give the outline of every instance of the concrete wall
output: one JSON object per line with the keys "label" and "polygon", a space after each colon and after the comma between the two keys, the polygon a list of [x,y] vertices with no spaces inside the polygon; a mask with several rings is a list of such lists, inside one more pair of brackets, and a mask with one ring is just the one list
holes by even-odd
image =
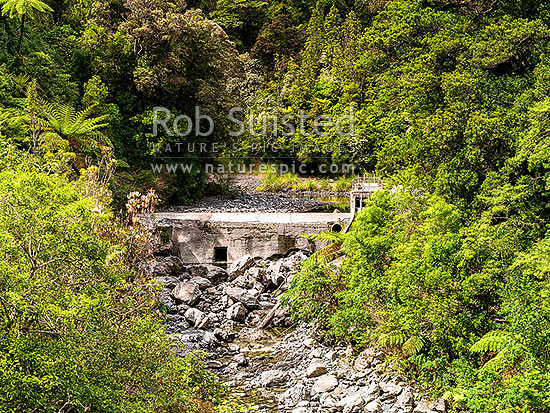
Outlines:
{"label": "concrete wall", "polygon": [[318,241],[312,242],[300,236],[304,234],[329,231],[333,225],[337,224],[344,227],[350,215],[337,213],[329,214],[220,214],[164,213],[156,215],[159,225],[170,228],[172,233],[172,244],[173,252],[179,254],[185,264],[199,263],[214,263],[215,247],[227,247],[227,262],[230,263],[248,254],[254,257],[266,258],[278,254],[284,254],[290,250],[297,249],[312,252],[325,245]]}

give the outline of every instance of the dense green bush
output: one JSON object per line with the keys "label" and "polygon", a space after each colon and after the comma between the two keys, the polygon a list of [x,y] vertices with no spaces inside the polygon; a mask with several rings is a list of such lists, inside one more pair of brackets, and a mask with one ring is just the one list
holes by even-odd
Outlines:
{"label": "dense green bush", "polygon": [[329,337],[350,342],[358,346],[375,345],[382,347],[408,372],[430,388],[434,394],[446,394],[457,404],[478,412],[499,412],[508,411],[537,412],[545,411],[550,395],[548,300],[550,253],[549,241],[545,239],[533,247],[527,224],[519,214],[495,223],[494,216],[503,213],[505,206],[494,199],[495,215],[468,218],[456,207],[440,198],[415,191],[387,192],[374,193],[366,208],[357,216],[351,231],[343,236],[342,248],[346,256],[339,271],[315,254],[294,279],[285,299],[295,318],[318,322]]}
{"label": "dense green bush", "polygon": [[164,332],[159,313],[155,311],[156,291],[150,282],[134,270],[126,259],[127,248],[124,244],[124,232],[109,215],[96,212],[93,200],[82,196],[76,183],[70,183],[63,178],[14,167],[0,173],[0,348],[0,412],[42,411],[100,411],[104,412],[209,411],[219,402],[221,390],[213,375],[205,370],[198,355],[176,358],[173,343]]}

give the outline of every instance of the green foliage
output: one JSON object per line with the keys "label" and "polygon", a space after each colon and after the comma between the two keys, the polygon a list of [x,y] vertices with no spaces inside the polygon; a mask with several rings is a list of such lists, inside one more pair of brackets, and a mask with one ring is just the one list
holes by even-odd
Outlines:
{"label": "green foliage", "polygon": [[154,308],[156,297],[155,287],[134,271],[124,257],[124,229],[118,228],[109,216],[92,212],[92,200],[81,195],[75,185],[55,176],[14,167],[0,173],[0,244],[4,253],[1,260],[0,331],[0,411],[55,411],[70,408],[76,411],[148,411],[157,410],[206,412],[213,409],[213,403],[219,403],[220,390],[212,374],[205,371],[200,354],[179,358],[174,352],[174,344],[165,334]]}
{"label": "green foliage", "polygon": [[497,352],[505,348],[507,342],[509,338],[509,333],[503,331],[495,330],[487,333],[478,341],[471,346],[470,350],[473,352]]}
{"label": "green foliage", "polygon": [[99,143],[107,145],[110,145],[109,138],[99,130],[109,124],[106,121],[109,115],[104,115],[96,117],[88,117],[95,107],[91,106],[81,111],[76,111],[70,104],[60,105],[55,105],[47,102],[42,105],[44,115],[52,129],[64,139],[69,141],[73,139],[77,143],[89,147],[93,147]]}
{"label": "green foliage", "polygon": [[53,9],[47,4],[39,0],[5,0],[0,11],[4,14],[9,14],[10,19],[17,16],[20,21],[26,19],[35,20],[39,18],[43,12],[53,12]]}
{"label": "green foliage", "polygon": [[[295,317],[319,323],[330,337],[360,345],[378,345],[406,360],[405,367],[435,393],[449,390],[448,396],[457,404],[476,412],[517,411],[540,412],[550,392],[550,382],[546,381],[549,349],[546,309],[547,268],[550,261],[549,243],[545,240],[533,247],[533,239],[539,234],[535,219],[523,206],[528,198],[521,187],[487,188],[483,196],[484,210],[476,219],[466,220],[458,208],[439,197],[424,195],[418,191],[380,192],[374,194],[356,220],[350,232],[333,237],[320,237],[341,244],[346,255],[340,270],[320,258],[322,251],[313,255],[294,279],[285,300]],[[540,388],[540,393],[529,395],[519,389],[525,385]],[[327,303],[322,310],[311,306],[319,295],[319,302]],[[491,386],[496,390],[492,393],[480,390]],[[509,213],[510,209],[523,212]]]}

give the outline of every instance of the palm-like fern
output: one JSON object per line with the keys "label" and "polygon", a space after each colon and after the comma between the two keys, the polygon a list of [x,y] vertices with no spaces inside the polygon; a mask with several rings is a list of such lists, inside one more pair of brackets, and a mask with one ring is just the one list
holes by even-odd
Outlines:
{"label": "palm-like fern", "polygon": [[378,339],[378,343],[384,346],[396,347],[400,347],[404,354],[411,356],[420,353],[426,343],[425,339],[418,335],[414,335],[409,337],[407,333],[403,331],[399,330],[395,330],[388,333],[381,334]]}
{"label": "palm-like fern", "polygon": [[20,33],[16,49],[16,53],[18,54],[20,49],[24,28],[25,21],[30,20],[34,21],[39,19],[44,14],[47,12],[53,12],[53,9],[47,4],[39,0],[0,0],[3,4],[1,11],[3,15],[9,14],[10,18],[18,17],[21,23],[20,28]]}
{"label": "palm-like fern", "polygon": [[94,105],[80,111],[76,111],[70,104],[56,105],[47,102],[43,104],[43,113],[51,128],[63,138],[69,141],[73,139],[79,143],[88,146],[92,146],[100,143],[111,146],[111,144],[108,137],[99,130],[107,125],[108,114],[96,117],[89,117],[94,107]]}
{"label": "palm-like fern", "polygon": [[410,336],[412,337],[408,338],[402,346],[402,349],[404,353],[410,356],[418,354],[423,349],[425,344],[425,340],[422,337],[418,336]]}
{"label": "palm-like fern", "polygon": [[470,350],[473,352],[483,353],[486,352],[494,352],[502,350],[506,345],[510,337],[509,333],[502,331],[498,330],[494,330],[489,332],[482,337],[475,343],[471,346]]}
{"label": "palm-like fern", "polygon": [[470,351],[478,353],[498,353],[483,365],[483,369],[493,369],[498,370],[502,368],[506,365],[510,355],[512,354],[513,338],[511,334],[507,332],[499,330],[494,330],[487,333],[471,346]]}

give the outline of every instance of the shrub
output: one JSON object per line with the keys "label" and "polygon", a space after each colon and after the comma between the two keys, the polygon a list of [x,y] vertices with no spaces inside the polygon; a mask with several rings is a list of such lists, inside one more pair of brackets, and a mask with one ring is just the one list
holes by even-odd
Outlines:
{"label": "shrub", "polygon": [[200,354],[181,358],[175,355],[174,344],[165,333],[155,308],[156,290],[148,280],[134,271],[125,258],[124,246],[102,236],[101,230],[108,222],[112,231],[117,231],[108,212],[98,213],[92,199],[82,197],[75,185],[59,177],[30,171],[8,169],[0,173],[0,322],[0,411],[79,411],[146,412],[154,411],[204,412],[213,410],[221,395],[221,387],[215,383],[215,377],[203,367]]}
{"label": "shrub", "polygon": [[466,221],[463,213],[455,206],[438,197],[405,191],[396,193],[381,191],[374,194],[357,217],[350,232],[341,235],[345,258],[339,270],[332,264],[318,262],[315,255],[306,262],[285,295],[284,301],[295,318],[315,322],[323,327],[327,337],[361,346],[374,344],[384,349],[399,366],[438,395],[445,393],[457,407],[465,407],[473,412],[546,412],[550,396],[550,330],[548,309],[550,305],[550,239],[545,239],[532,247],[533,235],[537,233],[537,221],[518,214],[510,215],[508,219],[494,219],[506,215],[509,209],[528,211],[511,203],[508,195],[523,189],[500,187],[490,199],[493,206],[474,219]]}

